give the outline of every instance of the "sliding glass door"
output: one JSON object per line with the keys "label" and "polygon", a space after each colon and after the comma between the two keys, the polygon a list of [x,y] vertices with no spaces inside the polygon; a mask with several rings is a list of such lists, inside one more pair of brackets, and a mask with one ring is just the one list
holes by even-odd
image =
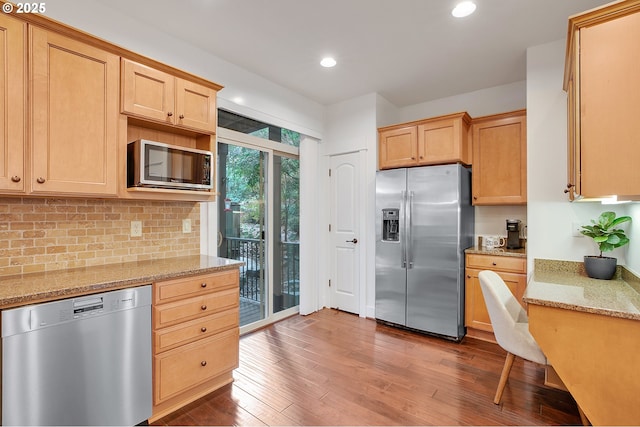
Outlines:
{"label": "sliding glass door", "polygon": [[300,134],[219,110],[218,146],[218,256],[241,260],[245,264],[240,269],[240,318],[241,332],[245,332],[297,312],[299,303],[299,264],[299,148]]}

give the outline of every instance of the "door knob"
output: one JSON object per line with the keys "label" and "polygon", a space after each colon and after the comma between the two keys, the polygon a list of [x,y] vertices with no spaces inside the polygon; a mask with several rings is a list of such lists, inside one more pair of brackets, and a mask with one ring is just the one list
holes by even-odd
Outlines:
{"label": "door knob", "polygon": [[345,242],[350,242],[356,244],[357,244],[358,241],[357,238],[352,239],[354,240],[348,240]]}

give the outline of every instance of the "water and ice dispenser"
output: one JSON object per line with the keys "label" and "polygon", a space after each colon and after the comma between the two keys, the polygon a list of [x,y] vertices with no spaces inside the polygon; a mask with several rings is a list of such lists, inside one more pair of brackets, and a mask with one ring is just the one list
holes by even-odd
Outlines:
{"label": "water and ice dispenser", "polygon": [[382,241],[399,241],[399,209],[387,208],[389,209],[382,209]]}

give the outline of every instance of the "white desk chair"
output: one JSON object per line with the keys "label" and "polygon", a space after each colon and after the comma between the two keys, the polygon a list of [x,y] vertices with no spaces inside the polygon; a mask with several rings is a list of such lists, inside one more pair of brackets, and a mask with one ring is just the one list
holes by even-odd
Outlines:
{"label": "white desk chair", "polygon": [[541,364],[546,365],[546,358],[530,333],[528,327],[528,319],[527,314],[498,274],[488,269],[479,273],[479,280],[494,332],[495,337],[500,347],[507,351],[507,355],[494,400],[494,404],[499,404],[513,363],[516,356]]}

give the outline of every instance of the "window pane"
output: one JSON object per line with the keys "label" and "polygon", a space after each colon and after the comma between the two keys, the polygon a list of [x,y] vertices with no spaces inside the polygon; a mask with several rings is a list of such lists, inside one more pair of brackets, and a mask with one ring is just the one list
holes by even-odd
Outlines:
{"label": "window pane", "polygon": [[275,194],[280,199],[275,201],[275,207],[280,209],[274,214],[274,218],[279,221],[278,228],[280,232],[276,241],[274,281],[273,293],[274,303],[273,312],[277,312],[299,305],[299,160],[275,155],[274,162],[274,171],[276,182],[279,187]]}

